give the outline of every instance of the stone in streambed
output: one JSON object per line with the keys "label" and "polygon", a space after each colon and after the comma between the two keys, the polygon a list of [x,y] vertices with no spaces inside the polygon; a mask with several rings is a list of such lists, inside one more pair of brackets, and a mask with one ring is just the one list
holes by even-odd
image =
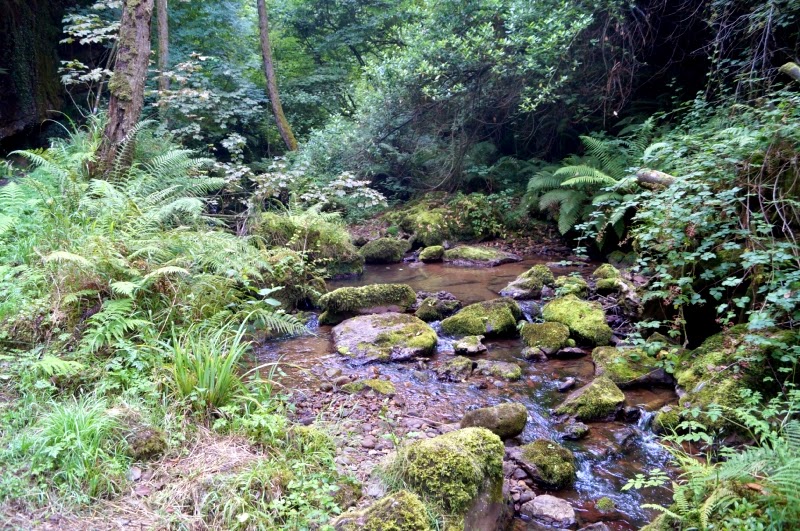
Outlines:
{"label": "stone in streambed", "polygon": [[550,527],[563,528],[570,528],[575,525],[575,511],[567,501],[545,494],[536,497],[532,500],[522,505],[520,510],[521,514]]}
{"label": "stone in streambed", "polygon": [[579,440],[585,437],[589,434],[589,428],[585,423],[573,421],[566,424],[561,432],[561,438],[565,440]]}
{"label": "stone in streambed", "polygon": [[484,353],[488,350],[486,346],[481,343],[485,336],[479,335],[475,336],[467,336],[453,343],[454,351],[457,355],[476,355]]}
{"label": "stone in streambed", "polygon": [[522,313],[517,303],[511,299],[505,298],[500,298],[469,305],[453,316],[442,321],[442,331],[446,334],[454,336],[472,336],[483,335],[487,337],[494,336],[514,336],[517,332],[517,323],[522,317]]}
{"label": "stone in streambed", "polygon": [[319,318],[319,323],[325,325],[334,325],[354,316],[392,312],[406,312],[416,301],[416,294],[412,288],[404,284],[377,284],[359,287],[346,287],[337,289],[322,296],[319,300],[319,305],[323,312]]}
{"label": "stone in streambed", "polygon": [[509,381],[515,381],[520,379],[522,375],[522,371],[519,365],[511,362],[507,362],[490,360],[479,360],[476,365],[475,372],[486,376],[492,376]]}
{"label": "stone in streambed", "polygon": [[445,251],[443,246],[439,245],[424,248],[419,255],[419,260],[426,263],[437,262],[442,260]]}
{"label": "stone in streambed", "polygon": [[537,265],[520,275],[499,293],[502,297],[508,297],[519,300],[526,300],[538,298],[542,295],[542,291],[545,286],[553,286],[555,281],[554,277],[550,269],[544,265]]}
{"label": "stone in streambed", "polygon": [[427,322],[439,321],[453,314],[461,308],[461,303],[457,300],[441,299],[434,297],[426,297],[420,304],[414,315]]}
{"label": "stone in streambed", "polygon": [[526,407],[519,403],[506,403],[492,407],[482,408],[467,412],[462,419],[460,424],[462,428],[471,427],[480,427],[488,429],[497,435],[502,439],[508,439],[516,436],[522,433],[527,422],[528,413]]}
{"label": "stone in streambed", "polygon": [[632,348],[596,347],[592,353],[592,358],[595,365],[595,376],[606,376],[623,389],[638,386],[655,385],[666,385],[672,383],[672,378],[663,368],[658,366],[658,361],[641,349]]}
{"label": "stone in streambed", "polygon": [[574,416],[577,420],[586,421],[601,420],[613,416],[625,401],[625,397],[621,390],[607,377],[602,376],[597,378],[592,382],[570,393],[562,404],[555,410],[555,414],[562,414]]}
{"label": "stone in streambed", "polygon": [[580,298],[585,298],[588,294],[588,283],[581,276],[560,276],[555,281],[555,285],[560,295],[564,296],[572,294]]}
{"label": "stone in streambed", "polygon": [[606,324],[605,314],[601,306],[595,302],[584,301],[573,295],[568,295],[551,301],[544,306],[542,315],[545,321],[562,323],[569,328],[571,336],[580,342],[592,345],[603,346],[610,342],[612,335],[612,329]]}
{"label": "stone in streambed", "polygon": [[375,502],[367,508],[360,511],[349,511],[336,518],[331,524],[336,531],[380,531],[384,530],[403,531],[431,531],[425,506],[415,494],[407,491],[398,491]]}
{"label": "stone in streambed", "polygon": [[405,253],[409,250],[410,246],[409,241],[389,238],[379,238],[369,242],[362,247],[359,252],[364,258],[365,262],[371,264],[384,264],[401,262]]}
{"label": "stone in streambed", "polygon": [[363,364],[373,362],[406,361],[421,356],[431,356],[434,352],[438,339],[434,330],[428,325],[412,315],[395,313],[385,313],[352,318],[334,327],[332,334],[337,353],[352,359],[354,363]]}
{"label": "stone in streambed", "polygon": [[463,356],[456,356],[456,357],[446,362],[435,370],[440,379],[456,382],[460,382],[466,380],[472,373],[474,362],[470,359]]}
{"label": "stone in streambed", "polygon": [[556,442],[548,439],[539,439],[531,443],[520,447],[514,447],[507,449],[508,456],[516,462],[536,483],[545,488],[552,489],[564,489],[573,485],[577,476],[577,470],[573,453]]}
{"label": "stone in streambed", "polygon": [[466,246],[460,246],[445,251],[443,255],[444,261],[453,265],[463,267],[494,267],[502,264],[520,261],[521,257],[502,251],[486,247]]}
{"label": "stone in streambed", "polygon": [[545,355],[549,356],[555,353],[560,349],[574,343],[570,338],[570,330],[566,325],[556,322],[548,322],[544,323],[524,323],[520,331],[522,339],[526,346],[532,349],[540,349]]}
{"label": "stone in streambed", "polygon": [[380,394],[388,396],[392,396],[397,393],[395,387],[391,381],[376,379],[366,379],[348,383],[342,386],[341,390],[348,393],[354,394],[366,389],[370,389]]}

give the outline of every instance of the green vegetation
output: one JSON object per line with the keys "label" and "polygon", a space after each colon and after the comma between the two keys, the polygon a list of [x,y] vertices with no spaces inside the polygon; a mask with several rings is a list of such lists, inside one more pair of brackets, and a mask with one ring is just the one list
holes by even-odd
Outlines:
{"label": "green vegetation", "polygon": [[387,238],[381,238],[371,241],[364,245],[358,252],[363,256],[366,263],[379,264],[394,263],[402,261],[404,254],[409,250],[410,246],[407,241]]}
{"label": "green vegetation", "polygon": [[419,256],[419,260],[423,262],[435,262],[443,260],[444,251],[444,247],[438,245],[426,247],[420,252]]}
{"label": "green vegetation", "polygon": [[442,330],[447,334],[457,336],[472,336],[483,335],[487,337],[496,336],[507,336],[517,334],[516,323],[522,316],[518,304],[511,299],[501,298],[473,304],[462,309],[457,314],[442,321]]}
{"label": "green vegetation", "polygon": [[520,330],[520,334],[524,343],[528,347],[532,347],[539,348],[547,354],[552,354],[564,347],[569,345],[570,339],[570,330],[566,325],[554,322],[547,322],[543,323],[524,323]]}
{"label": "green vegetation", "polygon": [[367,311],[371,308],[380,307],[396,307],[403,311],[407,310],[416,300],[416,294],[408,285],[400,284],[382,284],[355,288],[351,287],[340,288],[324,295],[318,301],[319,306],[324,312],[320,317],[320,324],[336,324],[363,311]]}
{"label": "green vegetation", "polygon": [[625,401],[625,397],[613,381],[603,375],[585,386],[571,393],[561,405],[555,410],[555,414],[564,414],[574,416],[577,420],[584,421],[601,420],[613,415]]}
{"label": "green vegetation", "polygon": [[428,531],[431,529],[426,508],[417,496],[411,492],[402,490],[382,498],[362,511],[351,511],[340,516],[333,522],[334,528],[344,531]]}
{"label": "green vegetation", "polygon": [[606,324],[604,311],[600,305],[594,302],[583,301],[574,295],[567,295],[547,303],[542,310],[542,317],[547,321],[561,323],[568,327],[572,336],[580,343],[592,345],[607,345],[611,339],[612,329]]}
{"label": "green vegetation", "polygon": [[370,389],[380,394],[390,396],[394,395],[396,392],[395,386],[389,380],[371,379],[365,379],[343,385],[342,390],[349,393],[356,393],[366,389]]}
{"label": "green vegetation", "polygon": [[606,376],[622,389],[630,386],[656,383],[651,376],[657,371],[661,370],[657,359],[647,354],[644,350],[627,348],[619,349],[612,347],[597,347],[592,352],[592,359],[595,365],[595,374]]}
{"label": "green vegetation", "polygon": [[560,489],[567,488],[575,482],[577,470],[572,452],[555,442],[547,439],[540,439],[521,447],[521,455],[524,461],[531,469],[535,469],[535,480],[547,488]]}

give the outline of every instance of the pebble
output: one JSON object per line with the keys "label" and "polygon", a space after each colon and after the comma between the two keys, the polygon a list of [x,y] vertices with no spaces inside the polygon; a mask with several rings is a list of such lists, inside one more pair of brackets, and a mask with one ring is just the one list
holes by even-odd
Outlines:
{"label": "pebble", "polygon": [[375,448],[377,442],[373,437],[369,436],[368,437],[364,437],[361,442],[362,447],[370,449]]}
{"label": "pebble", "polygon": [[325,376],[330,379],[334,379],[342,374],[342,370],[338,368],[331,368],[325,371]]}
{"label": "pebble", "polygon": [[345,385],[351,381],[350,377],[345,375],[344,376],[340,376],[338,377],[334,380],[334,384],[338,387]]}
{"label": "pebble", "polygon": [[576,384],[576,379],[573,377],[567,377],[564,381],[560,382],[557,388],[559,392],[565,392],[572,388]]}
{"label": "pebble", "polygon": [[329,382],[324,382],[319,387],[321,391],[325,392],[329,392],[333,390],[334,388],[333,384]]}

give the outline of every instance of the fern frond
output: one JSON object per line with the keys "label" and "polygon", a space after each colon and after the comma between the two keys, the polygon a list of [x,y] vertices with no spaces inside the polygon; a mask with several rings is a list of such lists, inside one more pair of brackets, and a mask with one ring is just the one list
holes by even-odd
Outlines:
{"label": "fern frond", "polygon": [[64,360],[55,356],[50,355],[46,355],[40,360],[32,364],[32,368],[35,373],[49,377],[58,376],[71,376],[78,373],[86,367],[79,362],[71,360]]}
{"label": "fern frond", "polygon": [[76,254],[65,251],[57,251],[44,256],[42,259],[44,263],[55,262],[61,263],[66,262],[74,263],[86,267],[92,267],[92,263],[84,257]]}

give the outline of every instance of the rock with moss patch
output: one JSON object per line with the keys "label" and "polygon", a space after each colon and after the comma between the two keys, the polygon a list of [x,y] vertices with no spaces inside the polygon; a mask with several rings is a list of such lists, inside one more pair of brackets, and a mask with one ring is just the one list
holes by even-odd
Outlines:
{"label": "rock with moss patch", "polygon": [[436,372],[440,379],[449,381],[458,382],[466,380],[471,374],[473,370],[474,362],[469,358],[462,356],[456,356],[443,364],[436,369]]}
{"label": "rock with moss patch", "polygon": [[398,491],[382,498],[363,510],[344,513],[330,523],[336,531],[430,531],[431,529],[424,504],[415,494],[407,491]]}
{"label": "rock with moss patch", "polygon": [[522,313],[516,302],[507,298],[500,298],[473,304],[464,308],[455,315],[442,321],[442,331],[449,335],[458,336],[483,335],[487,337],[494,336],[514,336],[517,332],[517,323],[522,317]]}
{"label": "rock with moss patch", "polygon": [[[713,404],[732,410],[745,405],[741,392],[746,389],[758,390],[766,395],[777,390],[764,379],[780,366],[780,345],[798,345],[798,334],[789,330],[769,330],[759,331],[758,343],[749,340],[746,325],[737,325],[728,330],[710,337],[695,350],[682,352],[674,371],[676,382],[684,392],[679,401],[681,407],[686,409],[699,408],[704,411]],[[713,431],[723,429],[735,431],[740,428],[722,416],[714,419],[703,413],[697,420]]]}
{"label": "rock with moss patch", "polygon": [[616,505],[613,500],[607,497],[602,497],[595,502],[595,507],[600,511],[604,513],[611,512],[616,509]]}
{"label": "rock with moss patch", "polygon": [[107,409],[106,414],[116,421],[116,426],[120,429],[122,438],[127,443],[127,454],[135,460],[144,460],[156,457],[162,454],[167,449],[167,437],[163,431],[147,423],[138,411],[124,406]]}
{"label": "rock with moss patch", "polygon": [[487,352],[487,347],[482,342],[485,336],[480,335],[476,336],[466,336],[454,342],[453,347],[456,354],[461,355],[472,356],[481,354]]}
{"label": "rock with moss patch", "polygon": [[520,331],[522,339],[526,346],[531,348],[538,349],[546,355],[551,355],[556,353],[560,349],[570,345],[570,331],[568,327],[562,323],[552,322],[547,322],[543,323],[524,323]]}
{"label": "rock with moss patch", "polygon": [[500,292],[500,296],[509,297],[518,300],[525,300],[534,299],[540,297],[545,286],[553,286],[555,281],[553,274],[549,268],[545,265],[539,264],[520,275]]}
{"label": "rock with moss patch", "polygon": [[427,247],[420,252],[419,256],[419,260],[426,263],[437,262],[442,261],[445,250],[443,246],[439,245]]}
{"label": "rock with moss patch", "polygon": [[333,341],[337,352],[351,359],[354,363],[361,364],[373,362],[406,361],[421,356],[430,356],[434,353],[438,338],[432,327],[410,314],[389,313],[361,316],[349,319],[333,328]]}
{"label": "rock with moss patch", "polygon": [[424,199],[417,202],[408,204],[401,210],[389,213],[385,216],[390,221],[395,222],[406,232],[413,235],[418,242],[427,247],[441,245],[453,236],[451,225],[448,220],[448,213],[446,209],[441,207],[441,201]]}
{"label": "rock with moss patch", "polygon": [[378,379],[365,379],[352,382],[346,384],[341,387],[342,391],[353,394],[357,393],[366,389],[370,389],[380,394],[388,396],[392,396],[396,394],[396,390],[395,387],[391,381]]}
{"label": "rock with moss patch", "polygon": [[574,295],[580,298],[587,298],[589,287],[587,282],[582,277],[570,275],[571,276],[559,276],[555,281],[555,286],[557,289],[559,294],[563,296],[568,295]]}
{"label": "rock with moss patch", "polygon": [[620,273],[617,268],[610,264],[606,263],[601,265],[593,271],[592,276],[596,279],[613,279],[620,278]]}
{"label": "rock with moss patch", "polygon": [[460,425],[462,428],[471,427],[480,427],[488,429],[497,435],[502,439],[508,439],[520,435],[523,431],[527,422],[528,413],[526,408],[523,404],[517,403],[504,403],[496,406],[478,409],[467,412],[462,419]]}
{"label": "rock with moss patch", "polygon": [[324,311],[319,318],[320,324],[333,325],[355,316],[360,315],[389,312],[406,312],[416,301],[416,293],[406,284],[376,284],[359,287],[346,287],[337,289],[322,296],[319,300],[319,305]]}
{"label": "rock with moss patch", "polygon": [[625,401],[625,397],[621,390],[609,378],[602,376],[597,378],[592,382],[570,393],[562,404],[555,410],[555,414],[570,415],[581,421],[591,421],[602,420],[613,416]]}
{"label": "rock with moss patch", "polygon": [[508,263],[520,261],[520,257],[503,251],[487,247],[469,246],[459,246],[445,251],[443,257],[444,261],[449,264],[461,267],[493,267]]}
{"label": "rock with moss patch", "polygon": [[503,462],[504,448],[501,439],[490,431],[482,428],[465,428],[432,438],[414,442],[401,449],[389,466],[389,471],[412,490],[447,514],[456,515],[467,515],[476,501],[487,493],[490,503],[502,503]]}
{"label": "rock with moss patch", "polygon": [[369,242],[362,247],[359,252],[364,258],[365,262],[369,264],[384,264],[401,262],[405,253],[410,249],[409,241],[389,238],[379,238]]}
{"label": "rock with moss patch", "polygon": [[652,430],[657,434],[661,435],[668,434],[676,430],[678,426],[682,421],[682,417],[681,412],[678,406],[673,406],[667,405],[657,411],[652,420]]}
{"label": "rock with moss patch", "polygon": [[579,440],[585,437],[589,434],[590,428],[586,424],[572,420],[566,424],[561,431],[561,438],[565,440]]}
{"label": "rock with moss patch", "polygon": [[572,486],[576,480],[577,472],[574,456],[571,451],[565,448],[556,442],[548,439],[539,439],[523,446],[508,449],[508,454],[536,483],[545,488],[558,490],[567,488]]}
{"label": "rock with moss patch", "polygon": [[479,360],[476,365],[475,372],[486,376],[491,376],[509,381],[515,381],[520,379],[522,375],[522,371],[519,365],[515,363],[509,362],[490,360]]}
{"label": "rock with moss patch", "polygon": [[460,309],[461,305],[460,301],[456,300],[442,299],[435,297],[426,297],[420,304],[414,315],[427,322],[439,321],[453,314]]}
{"label": "rock with moss patch", "polygon": [[643,349],[631,348],[597,347],[592,351],[592,358],[595,365],[595,375],[608,377],[619,387],[623,389],[639,386],[660,385],[667,385],[672,383],[672,378],[663,368],[658,365],[658,360],[650,356]]}
{"label": "rock with moss patch", "polygon": [[573,295],[568,295],[552,301],[545,305],[542,315],[545,321],[562,323],[570,329],[571,336],[579,342],[599,346],[607,345],[611,341],[612,331],[605,319],[605,314],[599,303],[584,301]]}

